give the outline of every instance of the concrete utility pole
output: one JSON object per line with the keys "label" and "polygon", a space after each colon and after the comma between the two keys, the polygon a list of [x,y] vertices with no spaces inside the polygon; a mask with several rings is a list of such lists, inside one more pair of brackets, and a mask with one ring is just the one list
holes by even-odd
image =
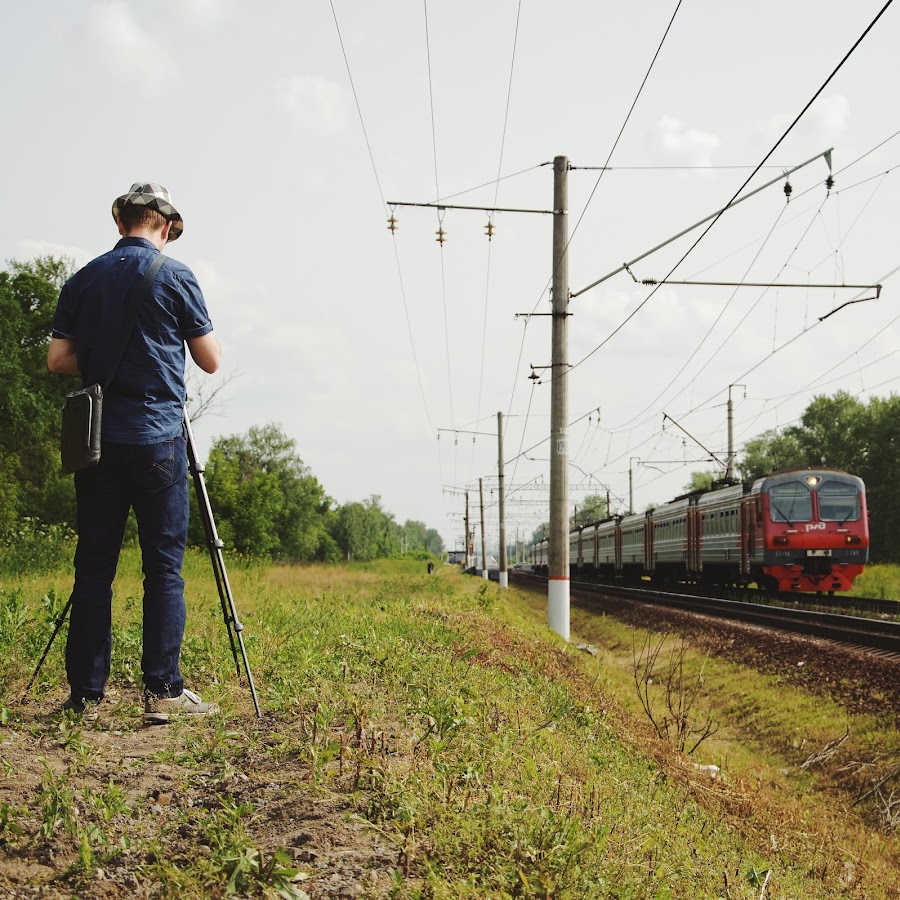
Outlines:
{"label": "concrete utility pole", "polygon": [[483,479],[479,478],[480,511],[481,515],[481,541],[482,563],[482,576],[485,580],[489,578],[487,557],[486,554],[486,536],[484,506]]}
{"label": "concrete utility pole", "polygon": [[548,602],[548,625],[568,642],[570,634],[570,586],[568,520],[568,457],[567,434],[568,406],[568,314],[569,295],[567,245],[568,241],[567,194],[568,157],[558,155],[554,160],[552,311],[550,515]]}
{"label": "concrete utility pole", "polygon": [[639,457],[631,457],[629,460],[629,514],[634,514],[633,484],[633,470],[632,463],[635,461],[639,461]]}
{"label": "concrete utility pole", "polygon": [[469,495],[467,490],[465,496],[466,500],[465,515],[465,568],[467,571],[470,567],[470,531],[469,508]]}
{"label": "concrete utility pole", "polygon": [[730,384],[728,388],[727,415],[727,463],[725,477],[728,480],[733,480],[734,476],[734,464],[735,456],[733,426],[733,411],[732,388],[737,387],[746,387],[743,385]]}
{"label": "concrete utility pole", "polygon": [[508,582],[505,509],[505,483],[503,453],[503,421],[502,412],[498,412],[498,462],[499,484],[499,539],[500,543],[499,556],[499,584],[501,588],[508,588]]}

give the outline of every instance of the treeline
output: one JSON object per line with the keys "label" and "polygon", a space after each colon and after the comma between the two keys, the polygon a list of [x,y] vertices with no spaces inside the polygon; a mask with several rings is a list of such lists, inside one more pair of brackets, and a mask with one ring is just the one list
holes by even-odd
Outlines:
{"label": "treeline", "polygon": [[[422,556],[442,553],[444,543],[436,530],[414,520],[399,524],[375,494],[363,501],[336,505],[299,456],[295,442],[275,424],[251,428],[246,434],[215,439],[206,463],[205,478],[219,536],[226,545],[248,555],[286,561],[366,560],[398,554]],[[11,261],[0,275],[0,538],[11,543],[27,524],[28,532],[61,525],[75,530],[75,499],[73,479],[61,473],[59,459],[59,417],[65,394],[75,386],[75,380],[49,374],[45,364],[53,315],[60,288],[73,269],[71,260],[42,257],[27,263]],[[193,490],[189,539],[200,547],[206,539]]]}

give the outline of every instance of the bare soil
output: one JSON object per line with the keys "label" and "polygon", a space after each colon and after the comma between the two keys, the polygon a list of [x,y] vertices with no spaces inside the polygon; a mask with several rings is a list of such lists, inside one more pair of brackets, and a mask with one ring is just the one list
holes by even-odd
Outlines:
{"label": "bare soil", "polygon": [[[310,877],[297,884],[312,898],[384,897],[398,856],[396,849],[377,831],[364,822],[352,805],[350,775],[335,777],[327,790],[310,788],[307,768],[299,761],[271,752],[264,737],[271,730],[284,737],[285,723],[254,719],[252,709],[243,725],[244,736],[236,736],[221,758],[201,768],[169,762],[190,749],[189,733],[172,726],[143,726],[134,703],[112,697],[102,703],[97,721],[78,723],[77,741],[85,750],[80,754],[65,742],[61,715],[32,705],[12,709],[14,725],[0,732],[0,758],[6,761],[7,777],[0,776],[0,802],[20,812],[12,820],[24,833],[0,832],[0,897],[99,898],[147,898],[163,896],[162,886],[144,878],[141,868],[162,853],[171,862],[184,864],[210,854],[210,835],[203,832],[208,810],[221,809],[223,794],[232,802],[253,804],[248,833],[253,844],[265,856],[282,847],[288,851],[295,867]],[[99,793],[111,779],[126,793],[131,814],[119,814],[104,828],[113,846],[126,835],[135,849],[123,850],[114,861],[86,872],[77,871],[77,846],[61,829],[50,841],[40,836],[40,804],[36,801],[48,767],[59,777],[78,756],[77,768],[66,784],[75,791],[75,807],[82,805],[81,792],[86,788]],[[205,887],[202,897],[223,896],[224,876]],[[163,830],[167,836],[162,846],[154,840]]]}

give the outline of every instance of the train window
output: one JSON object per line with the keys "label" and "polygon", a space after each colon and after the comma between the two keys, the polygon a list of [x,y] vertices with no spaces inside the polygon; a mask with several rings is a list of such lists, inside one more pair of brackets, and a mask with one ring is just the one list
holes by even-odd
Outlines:
{"label": "train window", "polygon": [[860,514],[859,494],[855,485],[834,481],[824,481],[818,489],[818,500],[819,516],[821,520],[842,522],[859,520]]}
{"label": "train window", "polygon": [[802,481],[792,481],[772,486],[769,491],[770,505],[770,516],[773,522],[785,522],[789,524],[810,521],[812,517],[812,504],[811,493]]}

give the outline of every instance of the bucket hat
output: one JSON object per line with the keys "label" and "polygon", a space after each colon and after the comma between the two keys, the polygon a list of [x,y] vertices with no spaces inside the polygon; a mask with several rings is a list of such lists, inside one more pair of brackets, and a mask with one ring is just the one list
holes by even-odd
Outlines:
{"label": "bucket hat", "polygon": [[112,213],[114,220],[118,223],[120,210],[127,205],[142,206],[159,211],[171,224],[168,238],[169,242],[176,240],[183,231],[183,221],[181,216],[172,204],[168,189],[156,183],[134,183],[128,192],[116,198],[112,206]]}

